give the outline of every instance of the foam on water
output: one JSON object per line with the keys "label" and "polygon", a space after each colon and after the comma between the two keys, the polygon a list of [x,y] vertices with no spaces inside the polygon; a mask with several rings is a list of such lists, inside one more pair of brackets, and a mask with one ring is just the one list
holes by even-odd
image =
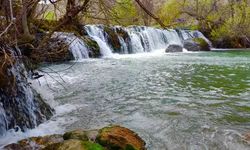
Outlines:
{"label": "foam on water", "polygon": [[56,114],[48,121],[42,124],[41,124],[34,129],[28,129],[27,131],[23,132],[19,131],[21,130],[15,131],[15,129],[9,130],[5,135],[0,138],[0,149],[4,147],[6,145],[13,143],[15,143],[23,139],[30,138],[28,137],[33,137],[49,135],[56,134],[63,134],[67,126],[68,125],[73,123],[78,120],[77,119],[76,117],[70,116],[65,117],[64,115],[77,110],[83,107],[85,107],[81,105],[66,104],[64,105],[57,106],[53,109],[55,109]]}

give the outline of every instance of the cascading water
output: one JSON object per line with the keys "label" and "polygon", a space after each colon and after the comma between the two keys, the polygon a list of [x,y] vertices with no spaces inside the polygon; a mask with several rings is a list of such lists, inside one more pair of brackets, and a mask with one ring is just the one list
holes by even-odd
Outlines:
{"label": "cascading water", "polygon": [[102,56],[110,56],[112,55],[112,51],[108,44],[107,43],[106,36],[105,38],[105,33],[103,29],[103,26],[97,26],[91,25],[87,25],[86,27],[85,25],[85,29],[90,37],[97,42],[100,48]]}
{"label": "cascading water", "polygon": [[72,33],[59,32],[55,32],[57,33],[54,33],[52,37],[58,38],[63,40],[69,45],[69,49],[72,54],[73,55],[75,60],[83,59],[85,58],[89,58],[89,54],[88,47],[87,47],[82,39],[76,36]]}
{"label": "cascading water", "polygon": [[22,129],[23,131],[29,128],[33,128],[48,119],[52,116],[52,110],[41,98],[31,87],[27,79],[27,73],[24,66],[20,60],[16,60],[16,61],[12,66],[7,69],[6,73],[7,77],[2,79],[1,78],[1,82],[5,82],[5,86],[0,87],[0,135],[4,135],[7,130],[15,128],[16,129]]}
{"label": "cascading water", "polygon": [[205,40],[210,46],[211,48],[212,46],[211,40],[210,42],[200,31],[194,30],[196,31],[188,30],[178,30],[179,35],[182,40],[185,40],[195,38],[201,38]]}
{"label": "cascading water", "polygon": [[[139,26],[134,26],[126,27],[116,26],[110,27],[112,26],[96,25],[86,25],[83,29],[86,34],[85,36],[89,37],[99,45],[100,51],[100,56],[105,57],[112,57],[113,53],[126,54],[136,53],[151,52],[158,50],[164,52],[169,44],[173,44],[183,46],[183,41],[188,39],[197,38],[202,38],[206,41],[211,45],[211,43],[202,33],[198,31],[184,30],[175,30],[171,29],[165,30],[151,27]],[[71,43],[69,48],[75,59],[89,58],[89,52],[91,51],[85,43],[83,39],[77,37],[70,33],[56,33],[60,38],[64,38],[66,42]]]}

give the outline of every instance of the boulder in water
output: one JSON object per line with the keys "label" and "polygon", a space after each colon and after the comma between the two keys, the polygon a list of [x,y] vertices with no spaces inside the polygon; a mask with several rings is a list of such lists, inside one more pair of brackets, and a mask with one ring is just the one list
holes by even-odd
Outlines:
{"label": "boulder in water", "polygon": [[188,50],[189,51],[210,51],[210,47],[209,43],[207,43],[204,39],[200,38],[194,38],[192,39],[184,40],[184,48]]}
{"label": "boulder in water", "polygon": [[194,42],[195,41],[188,39],[190,40],[184,40],[184,48],[188,50],[189,51],[200,51],[201,49],[198,43]]}
{"label": "boulder in water", "polygon": [[211,50],[210,47],[209,43],[205,40],[202,38],[195,38],[192,40],[199,44],[201,51],[210,51]]}
{"label": "boulder in water", "polygon": [[180,52],[184,51],[183,50],[183,47],[179,45],[175,44],[171,44],[169,45],[168,45],[167,49],[164,51],[167,53]]}
{"label": "boulder in water", "polygon": [[110,150],[118,150],[116,149],[123,150],[146,150],[145,146],[145,142],[134,132],[126,128],[119,126],[113,126],[109,127],[106,127],[100,130],[99,134],[97,138],[98,143],[99,143],[105,147]]}

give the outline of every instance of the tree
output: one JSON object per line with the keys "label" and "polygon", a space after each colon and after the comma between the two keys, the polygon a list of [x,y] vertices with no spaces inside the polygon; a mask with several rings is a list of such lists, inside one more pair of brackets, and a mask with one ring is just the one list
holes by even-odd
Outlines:
{"label": "tree", "polygon": [[113,21],[114,23],[118,23],[117,22],[121,25],[126,26],[131,25],[135,24],[133,25],[139,24],[139,13],[136,8],[133,2],[133,0],[118,0],[116,1],[111,13],[113,13],[113,14],[115,17]]}

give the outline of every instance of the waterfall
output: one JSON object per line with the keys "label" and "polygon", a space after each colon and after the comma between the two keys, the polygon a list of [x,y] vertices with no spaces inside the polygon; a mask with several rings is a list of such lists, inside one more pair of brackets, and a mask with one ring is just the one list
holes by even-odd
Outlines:
{"label": "waterfall", "polygon": [[72,54],[73,55],[75,60],[83,59],[85,58],[89,58],[89,54],[88,47],[87,47],[82,39],[76,36],[72,33],[59,32],[55,32],[52,37],[53,38],[58,38],[63,40],[69,45],[69,49]]}
{"label": "waterfall", "polygon": [[179,36],[181,36],[182,40],[185,40],[195,38],[201,38],[205,40],[210,46],[211,48],[212,46],[212,45],[211,41],[204,36],[200,31],[196,30],[192,31],[193,30],[179,30]]}
{"label": "waterfall", "polygon": [[[131,26],[126,28],[124,27],[119,26],[109,27],[105,27],[108,28],[112,31],[113,31],[115,35],[119,41],[120,46],[120,50],[119,53],[124,54],[131,53],[135,53],[150,52],[159,49],[164,49],[166,48],[168,44],[178,44],[182,45],[181,39],[179,37],[176,31],[171,29],[172,30],[167,30],[157,29],[152,27],[138,26]],[[112,46],[107,44],[108,42],[108,37],[111,35],[105,31],[103,25],[86,25],[83,30],[86,30],[88,36],[89,36],[96,41],[101,49],[101,54],[104,56],[111,56],[114,49]],[[126,33],[128,37],[124,37],[120,36],[120,31],[124,32]]]}
{"label": "waterfall", "polygon": [[[115,26],[93,25],[85,25],[82,29],[85,34],[85,36],[96,42],[99,48],[98,53],[98,57],[112,57],[113,53],[124,54],[128,54],[148,52],[152,52],[158,50],[165,50],[169,44],[173,44],[183,46],[183,41],[188,39],[197,38],[202,38],[206,41],[212,46],[211,42],[199,31],[166,29],[159,29],[151,27],[141,26],[131,26],[127,27]],[[56,33],[56,35],[65,40],[69,44],[69,49],[73,55],[76,60],[79,59],[90,58],[89,53],[94,50],[89,47],[91,47],[83,39],[78,37],[71,33]]]}
{"label": "waterfall", "polygon": [[5,82],[6,86],[0,87],[0,135],[4,135],[7,130],[14,129],[12,128],[25,130],[28,128],[33,128],[48,119],[52,116],[52,110],[31,87],[27,80],[27,73],[24,66],[20,60],[16,60],[12,66],[7,69],[6,73],[7,77],[4,77],[0,82]]}
{"label": "waterfall", "polygon": [[90,37],[97,42],[99,46],[101,51],[101,55],[105,57],[106,56],[112,56],[112,51],[108,44],[107,45],[107,40],[105,36],[105,32],[104,31],[103,26],[93,25],[88,25],[84,27]]}

